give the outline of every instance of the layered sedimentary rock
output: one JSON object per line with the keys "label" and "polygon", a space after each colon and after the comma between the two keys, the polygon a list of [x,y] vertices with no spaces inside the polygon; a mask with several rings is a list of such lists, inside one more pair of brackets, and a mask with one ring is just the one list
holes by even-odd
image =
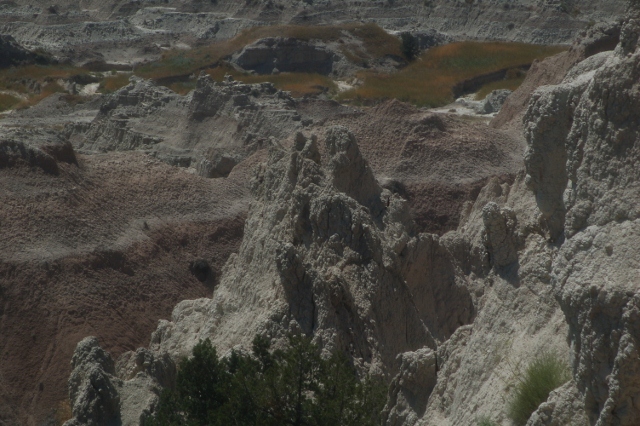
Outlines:
{"label": "layered sedimentary rock", "polygon": [[88,128],[72,138],[78,149],[87,152],[97,152],[141,150],[173,165],[196,168],[202,176],[211,177],[227,176],[236,164],[258,149],[263,148],[270,137],[282,139],[303,126],[293,100],[288,93],[279,91],[271,84],[248,85],[233,81],[217,83],[205,74],[199,78],[195,89],[186,96],[181,96],[170,90],[146,80],[132,78],[131,83],[105,98],[96,117]]}
{"label": "layered sedimentary rock", "polygon": [[[499,424],[509,424],[505,407],[518,376],[537,355],[553,350],[571,365],[572,380],[555,390],[530,418],[527,426],[570,424],[636,425],[640,420],[637,396],[639,391],[640,241],[638,169],[640,52],[638,12],[632,8],[615,51],[591,55],[571,68],[557,85],[540,87],[530,95],[523,126],[527,143],[523,168],[512,183],[491,179],[474,202],[465,206],[458,229],[440,236],[416,233],[403,199],[378,185],[353,136],[342,127],[327,130],[324,150],[318,148],[315,138],[298,135],[288,149],[275,143],[252,185],[256,199],[251,207],[240,252],[229,259],[213,298],[180,302],[169,321],[162,321],[153,336],[150,350],[176,358],[186,354],[200,338],[209,337],[222,351],[249,343],[256,332],[278,340],[290,332],[308,333],[326,350],[346,350],[360,370],[383,375],[390,381],[389,401],[385,411],[388,425],[473,425],[482,415]],[[123,380],[133,388],[137,378]]]}
{"label": "layered sedimentary rock", "polygon": [[254,200],[245,227],[245,236],[239,252],[228,261],[213,298],[185,301],[176,306],[171,321],[162,321],[152,337],[151,349],[158,354],[168,353],[174,358],[184,357],[201,338],[209,338],[223,353],[238,345],[247,346],[257,333],[279,340],[294,331],[309,334],[327,351],[342,350],[348,352],[360,370],[388,376],[398,372],[396,356],[400,353],[428,348],[435,350],[439,341],[446,340],[460,326],[471,322],[475,313],[471,294],[455,277],[449,251],[437,236],[413,233],[406,201],[379,186],[359,150],[354,137],[344,128],[336,127],[327,131],[324,157],[320,155],[315,137],[297,136],[290,150],[277,145],[271,147],[267,164],[260,169],[253,181]]}

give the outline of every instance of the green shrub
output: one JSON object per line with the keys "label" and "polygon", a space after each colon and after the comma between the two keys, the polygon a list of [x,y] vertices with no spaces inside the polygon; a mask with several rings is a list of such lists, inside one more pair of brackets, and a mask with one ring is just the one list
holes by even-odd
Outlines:
{"label": "green shrub", "polygon": [[324,360],[320,355],[319,348],[305,337],[291,337],[287,349],[271,351],[269,341],[258,336],[254,341],[252,355],[233,351],[227,359],[220,359],[209,340],[202,341],[194,347],[193,356],[180,362],[175,389],[163,392],[153,417],[145,420],[145,426],[193,425],[204,426],[240,425],[263,426],[297,425],[302,426],[368,426],[381,425],[380,415],[385,401],[386,387],[379,382],[368,377],[359,380],[354,369],[343,354],[337,353]]}
{"label": "green shrub", "polygon": [[477,426],[496,426],[496,423],[492,421],[489,417],[485,416],[482,416],[477,419]]}
{"label": "green shrub", "polygon": [[537,409],[539,405],[547,400],[550,392],[567,382],[570,378],[570,374],[567,366],[563,359],[555,352],[546,352],[534,360],[527,368],[522,377],[518,377],[514,395],[509,403],[508,410],[509,417],[513,420],[516,425],[525,425],[532,413]]}

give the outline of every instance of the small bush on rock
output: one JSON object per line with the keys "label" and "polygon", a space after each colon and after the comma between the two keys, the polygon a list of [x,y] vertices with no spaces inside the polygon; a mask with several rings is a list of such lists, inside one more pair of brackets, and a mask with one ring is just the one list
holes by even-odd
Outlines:
{"label": "small bush on rock", "polygon": [[570,378],[570,374],[566,364],[560,356],[554,352],[546,352],[534,360],[527,368],[522,377],[518,377],[518,382],[516,386],[515,393],[508,406],[508,414],[517,426],[525,425],[532,413],[538,408],[540,404],[546,401],[550,392],[567,382]]}
{"label": "small bush on rock", "polygon": [[287,349],[271,351],[269,340],[257,336],[253,344],[253,354],[247,354],[235,351],[227,358],[219,358],[209,339],[194,346],[192,357],[181,362],[175,389],[163,392],[153,418],[146,419],[145,426],[202,425],[214,426],[231,425],[272,426],[280,425],[309,426],[372,426],[381,424],[381,412],[386,398],[386,387],[381,383],[369,377],[358,379],[356,371],[343,354],[337,353],[326,359],[322,358],[318,347],[305,337],[291,337]]}
{"label": "small bush on rock", "polygon": [[477,426],[497,426],[495,422],[493,422],[490,418],[486,416],[482,416],[477,419]]}

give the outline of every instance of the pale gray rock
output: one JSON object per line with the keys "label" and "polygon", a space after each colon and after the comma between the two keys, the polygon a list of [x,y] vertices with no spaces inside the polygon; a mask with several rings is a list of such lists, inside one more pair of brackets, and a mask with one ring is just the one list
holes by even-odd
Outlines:
{"label": "pale gray rock", "polygon": [[516,244],[514,233],[516,225],[516,214],[509,208],[505,208],[501,209],[496,203],[490,202],[483,207],[482,213],[482,217],[486,232],[486,245],[491,257],[491,262],[499,267],[509,265],[517,260],[517,255]]}
{"label": "pale gray rock", "polygon": [[265,147],[270,137],[281,140],[304,127],[290,94],[278,90],[270,83],[250,85],[232,81],[216,83],[206,73],[198,78],[195,89],[187,95],[182,96],[149,80],[132,77],[128,85],[105,97],[99,112],[88,128],[83,130],[83,134],[73,139],[75,148],[83,152],[100,152],[138,150],[146,152],[170,164],[183,167],[191,167],[204,177],[226,177],[236,164],[257,150]]}
{"label": "pale gray rock", "polygon": [[502,106],[508,97],[512,92],[512,90],[502,89],[500,90],[494,90],[487,96],[482,104],[482,108],[478,113],[485,114],[491,114],[499,112]]}
{"label": "pale gray rock", "polygon": [[604,2],[592,0],[515,0],[506,2],[502,0],[465,1],[435,0],[424,1],[406,0],[364,2],[356,0],[334,1],[319,0],[303,2],[290,0],[246,3],[230,0],[187,2],[179,0],[167,0],[162,3],[107,0],[80,7],[78,3],[66,0],[56,2],[57,14],[47,13],[52,2],[41,0],[27,0],[18,2],[6,2],[0,10],[0,32],[13,35],[20,43],[31,48],[41,47],[54,52],[62,58],[78,59],[97,58],[110,62],[126,60],[130,63],[159,57],[161,52],[159,47],[232,38],[246,28],[272,24],[316,25],[358,22],[372,22],[387,30],[408,32],[418,34],[435,30],[455,39],[470,39],[516,41],[544,44],[568,44],[582,31],[598,22],[613,21],[623,16],[626,0],[611,0]]}
{"label": "pale gray rock", "polygon": [[[571,424],[606,426],[640,424],[640,298],[638,268],[640,264],[640,234],[638,150],[640,60],[637,46],[638,24],[632,19],[623,27],[616,52],[596,55],[575,66],[558,85],[541,87],[533,94],[525,119],[527,151],[523,170],[510,185],[491,178],[474,203],[465,207],[458,230],[440,236],[414,233],[405,202],[377,183],[351,135],[343,127],[329,130],[322,150],[314,137],[295,136],[290,149],[273,142],[267,163],[258,170],[252,184],[255,199],[247,219],[244,239],[238,254],[230,258],[212,298],[180,302],[169,321],[162,321],[153,335],[150,350],[177,358],[187,354],[200,339],[209,337],[221,352],[248,345],[256,333],[272,337],[277,342],[290,332],[307,333],[326,350],[347,350],[359,370],[381,374],[392,382],[386,413],[390,424],[447,426],[474,425],[482,415],[501,425],[511,424],[504,409],[519,375],[538,354],[553,351],[571,360],[572,381],[554,391],[529,419],[529,426]],[[145,384],[132,378],[121,389]]]}
{"label": "pale gray rock", "polygon": [[98,341],[95,337],[87,337],[78,343],[71,362],[73,370],[69,380],[69,397],[72,403],[73,419],[65,423],[66,426],[84,425],[93,426],[107,426],[120,423],[120,396],[117,389],[118,384],[115,376],[115,367],[111,356],[100,347]]}
{"label": "pale gray rock", "polygon": [[94,337],[87,337],[78,343],[72,359],[72,373],[69,380],[69,397],[72,404],[73,418],[64,424],[68,426],[90,425],[101,426],[121,425],[126,426],[142,425],[158,403],[159,395],[163,388],[171,387],[175,384],[176,366],[172,359],[166,354],[156,354],[140,347],[137,351],[124,353],[115,364],[112,358],[99,345],[98,340]]}
{"label": "pale gray rock", "polygon": [[531,416],[525,426],[584,426],[589,424],[586,414],[584,412],[584,406],[581,400],[581,396],[576,387],[575,382],[570,381],[550,393],[547,401],[543,402]]}
{"label": "pale gray rock", "polygon": [[[445,339],[459,326],[471,320],[473,313],[471,298],[452,278],[439,282],[421,274],[429,267],[411,261],[423,259],[420,249],[427,247],[428,236],[412,237],[408,210],[404,201],[378,185],[353,136],[346,129],[337,127],[327,131],[323,157],[313,137],[307,138],[299,134],[295,139],[291,151],[277,145],[270,147],[268,163],[259,170],[252,184],[255,199],[247,219],[243,243],[238,254],[229,259],[213,298],[181,302],[174,311],[171,322],[161,322],[152,339],[152,350],[166,350],[174,356],[185,355],[199,339],[210,338],[222,353],[238,345],[247,346],[258,332],[278,339],[290,332],[310,333],[325,350],[346,350],[360,368],[384,374],[394,374],[399,367],[394,360],[398,354],[436,345],[435,335]],[[436,251],[439,243],[437,237],[432,237],[431,251]],[[412,300],[413,290],[424,288],[417,299]]]}
{"label": "pale gray rock", "polygon": [[436,355],[432,350],[424,348],[413,352],[409,352],[398,355],[397,361],[400,365],[400,371],[392,381],[390,385],[388,400],[385,410],[386,426],[413,426],[424,413],[430,395],[436,383],[437,364]]}

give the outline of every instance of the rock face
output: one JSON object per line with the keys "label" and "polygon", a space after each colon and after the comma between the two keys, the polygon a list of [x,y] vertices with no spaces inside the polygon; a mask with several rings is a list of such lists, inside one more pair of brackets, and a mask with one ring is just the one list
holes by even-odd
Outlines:
{"label": "rock face", "polygon": [[[640,218],[638,184],[638,91],[640,52],[638,45],[638,21],[632,19],[622,27],[620,43],[614,52],[595,54],[575,65],[558,85],[541,87],[533,93],[524,117],[527,146],[524,168],[510,184],[493,177],[473,202],[465,207],[458,229],[440,236],[415,233],[404,200],[379,185],[351,133],[341,127],[326,130],[324,150],[319,148],[315,137],[296,136],[289,149],[273,143],[267,164],[260,168],[252,183],[255,200],[251,207],[240,252],[229,259],[213,298],[184,301],[175,308],[171,321],[161,321],[149,346],[155,357],[186,355],[199,339],[209,337],[221,351],[248,344],[256,332],[278,340],[290,331],[310,334],[325,350],[347,350],[360,370],[387,376],[391,384],[386,412],[388,425],[472,425],[483,415],[500,424],[509,424],[504,410],[513,383],[536,355],[553,349],[571,363],[573,380],[554,391],[529,419],[529,425],[591,424],[596,425],[636,425],[640,420],[640,411],[635,400],[639,391],[640,292],[638,282]],[[123,387],[146,388],[137,377],[125,379]]]}
{"label": "rock face", "polygon": [[[347,350],[360,370],[385,375],[395,375],[399,368],[417,369],[414,379],[406,378],[398,386],[409,386],[409,382],[434,374],[435,356],[426,349],[436,350],[438,342],[447,339],[457,328],[473,320],[474,310],[471,295],[451,273],[453,267],[448,250],[437,236],[413,234],[406,202],[378,185],[369,166],[361,155],[354,137],[345,128],[335,127],[327,132],[323,157],[320,153],[315,137],[296,136],[291,150],[275,145],[270,148],[268,162],[258,172],[252,183],[255,199],[246,222],[244,240],[239,252],[228,261],[213,298],[184,301],[175,308],[171,321],[162,321],[152,337],[151,348],[156,354],[170,354],[174,359],[188,354],[199,339],[210,338],[222,353],[238,345],[247,346],[257,333],[279,340],[291,332],[310,334],[326,351]],[[123,389],[145,387],[137,376],[123,381]],[[413,398],[401,389],[402,399],[425,407],[426,397]],[[407,353],[396,363],[397,354],[420,350],[414,362]]]}
{"label": "rock face", "polygon": [[254,71],[260,74],[268,74],[280,72],[297,72],[316,73],[327,75],[333,71],[333,63],[338,59],[336,54],[325,48],[296,39],[279,37],[261,39],[245,47],[233,57],[232,62],[246,70]]}
{"label": "rock face", "polygon": [[12,66],[17,66],[35,64],[47,64],[50,60],[45,56],[31,52],[19,45],[11,35],[0,35],[0,68],[6,68]]}
{"label": "rock face", "polygon": [[75,153],[72,146],[60,132],[52,132],[33,130],[14,129],[0,136],[0,169],[24,165],[38,168],[48,174],[57,175],[59,172],[58,162],[60,161],[71,164],[77,164]]}
{"label": "rock face", "polygon": [[[78,343],[71,362],[73,370],[69,382],[69,396],[72,403],[73,419],[66,422],[64,426],[98,426],[142,424],[157,402],[162,387],[172,386],[175,381],[176,369],[174,362],[167,356],[158,357],[143,348],[133,353],[126,353],[117,364],[118,376],[116,376],[116,366],[109,354],[100,347],[95,337],[87,337]],[[135,381],[129,380],[135,377]]]}
{"label": "rock face", "polygon": [[[387,377],[391,383],[386,414],[388,425],[473,425],[484,415],[497,424],[510,425],[504,409],[513,385],[535,355],[553,350],[568,361],[574,379],[552,392],[530,417],[527,425],[634,425],[639,424],[640,352],[640,209],[639,205],[640,75],[640,12],[632,6],[615,51],[588,54],[568,68],[561,80],[531,92],[523,116],[527,148],[522,169],[510,183],[492,177],[473,203],[466,204],[458,228],[441,236],[416,233],[404,200],[378,184],[353,135],[340,126],[325,130],[323,150],[313,136],[296,135],[288,147],[272,142],[267,163],[260,168],[251,184],[254,196],[239,253],[229,259],[213,298],[184,301],[177,305],[170,321],[161,321],[151,340],[150,351],[138,357],[129,353],[124,360],[173,359],[187,354],[199,339],[209,337],[221,351],[248,344],[256,333],[279,340],[291,331],[309,334],[327,351],[337,349],[349,353],[358,369]],[[131,362],[115,379],[111,365],[93,343],[79,346],[71,386],[76,419],[100,413],[110,417],[115,399],[120,397],[120,412],[139,422],[140,412],[153,409],[153,383],[160,383],[164,367],[133,376]],[[92,394],[76,390],[93,377],[102,393]],[[86,358],[87,346],[97,355]]]}
{"label": "rock face", "polygon": [[[531,418],[528,424],[565,424],[569,421],[598,425],[637,424],[640,413],[633,400],[638,391],[638,331],[635,320],[638,310],[638,215],[637,206],[626,203],[637,198],[637,168],[633,166],[638,161],[636,116],[637,54],[637,20],[631,19],[622,28],[620,43],[614,52],[595,55],[574,66],[559,85],[542,87],[533,93],[525,117],[528,150],[525,156],[526,175],[518,179],[504,201],[486,205],[481,211],[491,252],[496,252],[494,241],[510,255],[490,258],[497,268],[511,261],[518,264],[517,275],[513,275],[513,263],[503,266],[501,275],[523,285],[525,276],[545,284],[548,310],[560,307],[564,315],[572,357],[574,381],[553,393]],[[450,419],[460,416],[447,410],[447,400],[432,396],[424,420],[425,424],[448,424],[431,419],[438,414]],[[462,350],[467,352],[491,305],[488,299],[472,325],[474,331]],[[462,355],[456,374],[440,373],[433,395],[439,395],[439,386],[459,375],[466,361]],[[548,251],[547,260],[540,258],[533,264],[527,265],[527,257],[541,255]],[[519,236],[521,243],[511,239],[508,222],[515,222],[515,236]],[[515,221],[505,219],[505,208],[514,209]],[[533,191],[535,205],[528,201],[526,187]],[[465,375],[466,384],[473,376]],[[453,400],[465,399],[458,394]],[[482,364],[476,356],[473,362]],[[541,332],[550,327],[542,325]]]}
{"label": "rock face", "polygon": [[[450,334],[458,326],[471,321],[473,311],[470,296],[452,280],[441,282],[425,282],[420,270],[408,274],[409,265],[422,247],[430,246],[437,251],[439,241],[412,235],[406,203],[378,185],[368,165],[363,159],[353,136],[343,128],[337,127],[327,131],[324,158],[320,156],[315,137],[297,136],[290,151],[277,146],[271,147],[268,162],[252,182],[256,200],[250,210],[245,229],[245,238],[238,255],[228,262],[221,282],[212,299],[185,301],[177,306],[170,322],[162,322],[152,338],[152,349],[168,352],[174,356],[186,355],[198,339],[208,337],[223,351],[239,344],[246,346],[257,332],[277,339],[297,330],[313,336],[327,350],[339,349],[348,351],[362,368],[385,373],[395,371],[395,358],[398,353],[434,345],[437,338]],[[445,315],[447,303],[459,305],[454,316]],[[418,287],[424,287],[425,296],[416,299],[412,296]],[[433,315],[430,306],[443,311],[441,316]],[[198,332],[193,334],[182,331],[197,328]],[[411,280],[398,278],[409,274]]]}
{"label": "rock face", "polygon": [[270,137],[283,139],[296,130],[302,128],[301,118],[295,109],[293,99],[286,93],[277,90],[269,82],[258,85],[247,85],[232,81],[217,84],[206,75],[199,78],[196,88],[186,96],[181,96],[164,87],[155,85],[151,81],[133,78],[130,84],[105,98],[97,116],[86,131],[74,140],[75,146],[83,152],[141,150],[173,165],[196,168],[200,174],[206,177],[226,177],[238,162],[265,145]]}

